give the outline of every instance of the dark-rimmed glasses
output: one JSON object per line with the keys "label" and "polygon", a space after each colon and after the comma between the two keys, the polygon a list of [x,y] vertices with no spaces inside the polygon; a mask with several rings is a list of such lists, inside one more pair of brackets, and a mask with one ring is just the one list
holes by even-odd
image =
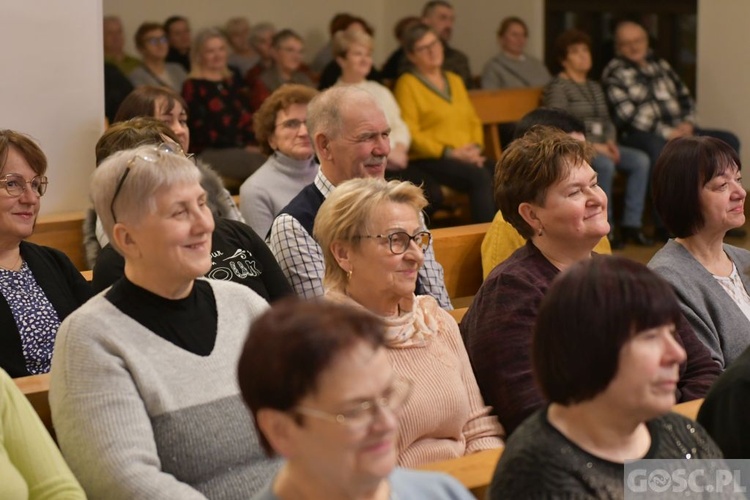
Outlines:
{"label": "dark-rimmed glasses", "polygon": [[371,235],[361,235],[356,237],[361,238],[388,239],[389,243],[389,248],[392,253],[398,255],[405,253],[408,249],[411,241],[413,241],[420,247],[423,252],[426,252],[431,242],[431,233],[428,231],[420,231],[411,236],[406,231],[400,231],[389,234]]}
{"label": "dark-rimmed glasses", "polygon": [[302,406],[297,407],[292,411],[299,414],[334,422],[347,427],[354,431],[361,431],[370,427],[375,421],[381,411],[387,410],[394,415],[400,411],[408,400],[412,390],[412,382],[406,379],[396,378],[393,384],[384,395],[377,398],[359,403],[354,408],[338,413],[324,411],[319,409]]}
{"label": "dark-rimmed glasses", "polygon": [[18,197],[22,195],[26,189],[27,183],[30,187],[31,191],[38,195],[41,198],[47,190],[48,180],[46,176],[36,176],[27,182],[21,174],[14,173],[10,173],[0,177],[0,186],[4,187],[7,193],[13,197]]}
{"label": "dark-rimmed glasses", "polygon": [[117,197],[121,191],[124,183],[136,159],[140,159],[150,163],[155,163],[160,159],[162,154],[177,154],[185,157],[185,154],[180,146],[175,143],[162,143],[157,146],[153,146],[151,152],[143,152],[136,154],[133,158],[129,160],[123,173],[118,182],[111,201],[110,207],[113,223],[117,223],[117,219],[115,213],[114,208]]}

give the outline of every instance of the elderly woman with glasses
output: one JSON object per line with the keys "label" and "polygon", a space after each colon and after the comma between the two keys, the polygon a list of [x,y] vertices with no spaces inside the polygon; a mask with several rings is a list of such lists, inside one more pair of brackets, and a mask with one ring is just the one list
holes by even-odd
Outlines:
{"label": "elderly woman with glasses", "polygon": [[[207,182],[205,169],[199,169],[201,176],[201,185],[207,192],[206,200],[214,217],[215,229],[211,236],[212,262],[207,278],[232,281],[245,285],[270,302],[291,294],[292,290],[271,252],[261,237],[243,222],[217,216],[211,194],[211,181]],[[138,118],[115,124],[107,130],[97,143],[97,157],[105,158],[118,151],[148,144],[160,145],[178,154],[184,154],[176,142],[177,138],[167,126],[157,120],[149,118]],[[125,262],[123,257],[108,243],[99,253],[93,268],[92,287],[96,293],[110,286],[123,276]]]}
{"label": "elderly woman with glasses", "polygon": [[142,65],[133,70],[128,76],[134,87],[150,85],[169,88],[179,93],[187,76],[186,71],[180,64],[166,61],[169,48],[167,38],[163,26],[154,22],[145,22],[140,25],[134,36],[135,44],[143,59]]}
{"label": "elderly woman with glasses", "polygon": [[242,403],[235,376],[237,354],[253,321],[268,305],[255,293],[236,283],[200,279],[212,266],[211,237],[215,225],[200,180],[200,173],[190,160],[163,147],[143,146],[136,149],[117,152],[95,169],[91,185],[92,199],[109,239],[125,259],[124,277],[72,314],[61,326],[52,364],[50,404],[60,448],[90,498],[248,498],[275,474],[279,464],[264,457]]}
{"label": "elderly woman with glasses", "polygon": [[11,130],[0,130],[0,366],[14,378],[48,372],[56,336],[62,320],[90,298],[91,292],[88,284],[70,260],[60,251],[23,241],[32,235],[40,206],[40,200],[47,188],[47,158],[36,143],[25,135]]}
{"label": "elderly woman with glasses", "polygon": [[432,236],[425,228],[421,213],[427,203],[420,188],[408,182],[356,179],[340,184],[321,206],[315,221],[314,234],[323,250],[326,267],[324,281],[327,299],[354,306],[382,318],[387,327],[386,342],[388,359],[398,376],[414,381],[414,391],[411,399],[404,407],[399,434],[399,464],[407,467],[459,457],[478,451],[502,446],[503,429],[483,401],[455,321],[431,296],[414,294],[417,275]]}
{"label": "elderly woman with glasses", "polygon": [[386,329],[381,320],[359,308],[348,307],[330,302],[312,303],[284,301],[275,305],[253,325],[240,357],[238,373],[241,392],[252,415],[263,446],[269,456],[279,455],[287,459],[277,477],[253,500],[282,500],[302,498],[373,499],[412,499],[457,500],[473,498],[459,483],[444,474],[410,471],[396,467],[399,420],[412,392],[410,382],[395,373],[389,360]]}

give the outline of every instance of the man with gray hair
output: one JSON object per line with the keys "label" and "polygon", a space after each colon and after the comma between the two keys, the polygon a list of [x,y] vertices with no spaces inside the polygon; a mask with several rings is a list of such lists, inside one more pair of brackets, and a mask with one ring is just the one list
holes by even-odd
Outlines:
{"label": "man with gray hair", "polygon": [[[315,216],[326,197],[337,185],[354,178],[383,178],[390,149],[389,138],[390,128],[381,108],[368,92],[350,86],[335,86],[315,97],[308,106],[307,121],[308,132],[321,165],[314,182],[303,189],[281,212],[274,221],[268,237],[270,247],[283,272],[298,295],[307,298],[321,297],[324,293],[322,282],[325,269],[323,253],[312,235]],[[453,309],[444,285],[442,268],[436,261],[431,246],[425,253],[425,260],[417,282],[416,294],[428,294],[434,297],[444,309]]]}

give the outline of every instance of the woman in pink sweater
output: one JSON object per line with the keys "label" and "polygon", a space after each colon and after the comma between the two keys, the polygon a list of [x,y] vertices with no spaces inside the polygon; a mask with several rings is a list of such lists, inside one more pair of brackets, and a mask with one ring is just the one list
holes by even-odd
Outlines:
{"label": "woman in pink sweater", "polygon": [[384,319],[388,326],[388,358],[396,373],[413,382],[414,390],[401,415],[399,435],[399,464],[408,467],[458,457],[478,451],[503,446],[503,428],[483,401],[455,320],[428,295],[422,295],[418,274],[431,238],[420,213],[427,203],[420,189],[411,183],[370,179],[355,179],[339,185],[328,197],[321,207],[315,220],[314,235],[323,249],[326,265],[324,282],[329,300],[356,305]]}

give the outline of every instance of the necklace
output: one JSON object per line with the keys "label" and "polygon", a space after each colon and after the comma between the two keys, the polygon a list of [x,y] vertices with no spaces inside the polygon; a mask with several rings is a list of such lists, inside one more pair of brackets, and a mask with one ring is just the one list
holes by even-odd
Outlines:
{"label": "necklace", "polygon": [[20,264],[22,259],[19,251],[19,254],[16,260],[12,266],[10,267],[6,267],[2,265],[0,265],[0,269],[7,270],[5,271],[17,272],[20,268],[19,264]]}

